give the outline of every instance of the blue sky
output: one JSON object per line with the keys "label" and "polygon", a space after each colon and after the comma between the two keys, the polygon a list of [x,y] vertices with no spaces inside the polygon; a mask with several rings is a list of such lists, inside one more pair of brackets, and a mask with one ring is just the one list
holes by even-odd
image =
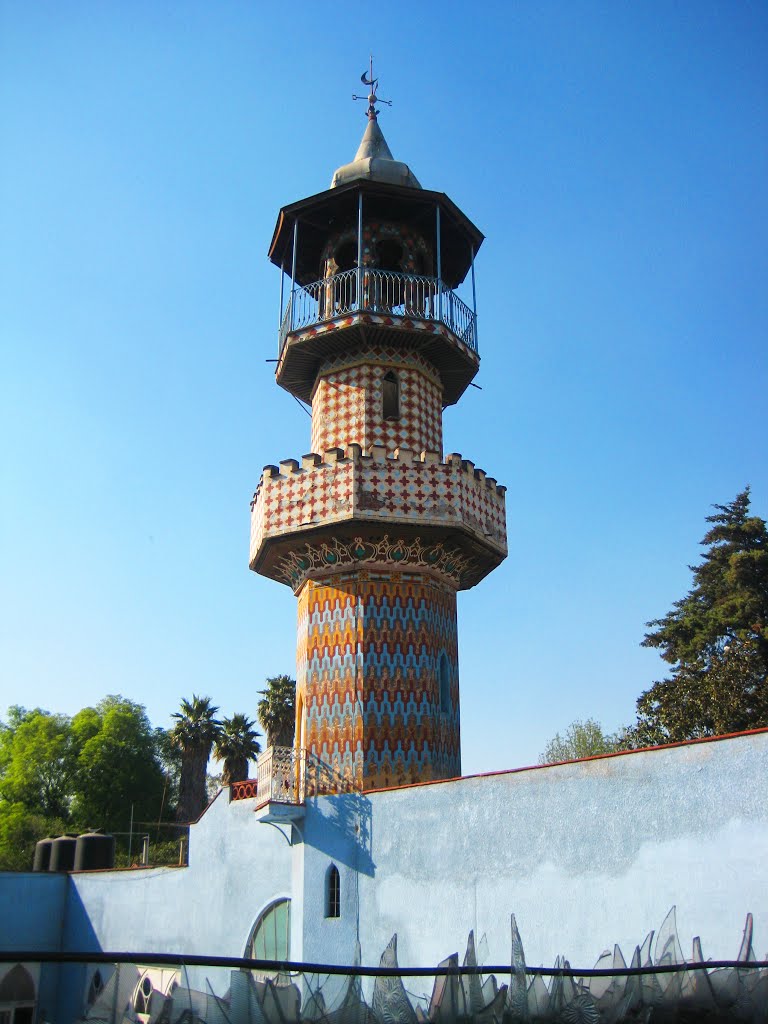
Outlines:
{"label": "blue sky", "polygon": [[464,771],[473,772],[532,764],[550,737],[577,717],[595,716],[607,730],[632,721],[636,697],[664,670],[657,653],[639,648],[646,620],[662,615],[687,590],[709,509],[751,483],[754,512],[768,517],[765,398],[768,381],[768,6],[751,2],[386,4],[127,3],[0,3],[0,414],[3,418],[0,715],[11,702],[70,713],[115,691],[145,704],[154,723],[166,726],[183,695],[210,694],[225,713],[254,711],[264,678],[294,669],[296,600],[288,589],[248,572],[248,504],[263,465],[307,452],[310,419],[273,381],[280,276],[265,257],[279,206],[327,188],[334,169],[352,158],[364,128],[364,104],[350,101],[372,51],[382,96],[395,101],[379,120],[395,157],[407,161],[425,187],[446,192],[487,235],[477,266],[482,392],[472,389],[445,415],[446,451],[459,451],[507,485],[509,559],[459,603]]}

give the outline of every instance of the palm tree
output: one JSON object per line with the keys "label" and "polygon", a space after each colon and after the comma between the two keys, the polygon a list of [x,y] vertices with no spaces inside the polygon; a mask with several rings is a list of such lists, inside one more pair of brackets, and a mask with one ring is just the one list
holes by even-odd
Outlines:
{"label": "palm tree", "polygon": [[236,713],[230,718],[224,718],[218,737],[214,741],[214,754],[218,760],[223,761],[222,784],[227,785],[248,779],[248,762],[255,759],[261,748],[257,738],[259,734],[254,727],[256,723],[243,714]]}
{"label": "palm tree", "polygon": [[193,694],[191,702],[183,698],[180,705],[181,711],[172,715],[177,721],[171,732],[171,742],[181,753],[181,768],[176,820],[188,822],[195,820],[207,805],[206,780],[206,770],[212,747],[219,734],[221,722],[214,717],[219,708],[212,705],[210,697],[199,697]]}
{"label": "palm tree", "polygon": [[258,691],[263,695],[257,706],[257,717],[265,732],[268,746],[293,746],[295,726],[295,680],[286,675],[266,679],[266,687],[264,691]]}

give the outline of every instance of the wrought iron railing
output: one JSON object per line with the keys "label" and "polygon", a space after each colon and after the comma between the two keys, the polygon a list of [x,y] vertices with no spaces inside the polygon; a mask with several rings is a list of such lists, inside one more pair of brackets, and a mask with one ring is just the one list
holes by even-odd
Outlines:
{"label": "wrought iron railing", "polygon": [[293,290],[285,310],[279,334],[279,349],[281,353],[289,334],[317,324],[325,323],[354,312],[362,311],[441,322],[461,341],[471,349],[477,351],[476,316],[472,309],[436,278],[369,268],[359,272],[355,269],[342,272]]}

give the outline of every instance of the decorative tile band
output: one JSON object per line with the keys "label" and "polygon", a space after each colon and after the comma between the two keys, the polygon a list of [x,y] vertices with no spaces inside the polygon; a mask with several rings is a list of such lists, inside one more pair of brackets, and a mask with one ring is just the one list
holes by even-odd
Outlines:
{"label": "decorative tile band", "polygon": [[465,354],[479,362],[478,354],[441,322],[408,317],[361,312],[323,322],[291,335],[291,345],[327,333],[359,325],[366,325],[374,327],[384,327],[417,332],[430,335],[438,335],[446,338],[458,347]]}
{"label": "decorative tile band", "polygon": [[463,589],[471,586],[479,571],[478,561],[454,546],[441,543],[422,543],[419,537],[409,540],[385,534],[379,538],[361,537],[344,538],[335,537],[328,541],[302,544],[279,560],[274,571],[275,578],[289,585],[296,593],[308,578],[316,579],[352,566],[370,568],[374,565],[393,570],[410,568],[427,569],[458,589]]}

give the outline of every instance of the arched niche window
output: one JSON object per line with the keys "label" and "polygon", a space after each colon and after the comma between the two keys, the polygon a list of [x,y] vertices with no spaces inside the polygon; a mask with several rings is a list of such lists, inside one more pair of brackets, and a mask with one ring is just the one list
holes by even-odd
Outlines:
{"label": "arched niche window", "polygon": [[88,991],[87,1002],[89,1006],[94,1005],[104,989],[104,982],[100,968],[96,969],[91,979]]}
{"label": "arched niche window", "polygon": [[450,713],[451,709],[450,676],[450,668],[448,658],[444,650],[440,655],[438,668],[440,712],[445,714]]}
{"label": "arched niche window", "polygon": [[150,1015],[154,988],[152,980],[146,973],[139,983],[134,993],[133,1002],[133,1008],[135,1013],[143,1015]]}
{"label": "arched niche window", "polygon": [[34,1018],[36,994],[35,984],[30,974],[21,964],[17,964],[7,973],[0,983],[0,1023],[5,1024],[32,1024]]}
{"label": "arched niche window", "polygon": [[380,270],[399,272],[402,268],[403,258],[403,245],[398,239],[392,238],[385,238],[378,241],[376,248],[377,263]]}
{"label": "arched niche window", "polygon": [[357,266],[357,259],[358,249],[356,240],[351,239],[340,242],[333,254],[339,272],[350,270]]}
{"label": "arched niche window", "polygon": [[340,875],[337,867],[332,863],[326,872],[325,889],[325,918],[340,918]]}
{"label": "arched niche window", "polygon": [[394,372],[390,371],[385,374],[382,380],[382,412],[384,420],[397,420],[400,416],[400,393],[399,382],[397,376]]}
{"label": "arched niche window", "polygon": [[247,944],[245,954],[246,958],[276,960],[288,960],[290,952],[290,899],[284,898],[275,901],[264,910],[255,923]]}

